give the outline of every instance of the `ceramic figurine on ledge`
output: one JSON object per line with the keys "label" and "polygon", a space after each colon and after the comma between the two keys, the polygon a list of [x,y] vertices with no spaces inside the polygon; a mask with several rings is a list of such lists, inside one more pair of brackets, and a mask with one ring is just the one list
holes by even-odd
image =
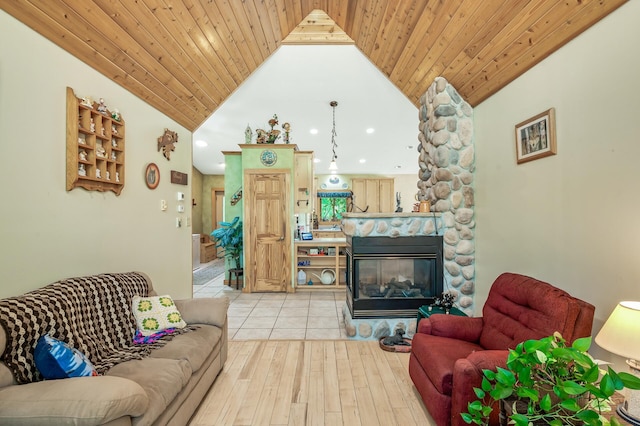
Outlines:
{"label": "ceramic figurine on ledge", "polygon": [[112,132],[113,134],[117,135],[118,133],[116,126],[112,124],[112,128],[111,126]]}
{"label": "ceramic figurine on ledge", "polygon": [[111,144],[112,142],[112,147],[117,147],[117,141],[114,139],[112,139]]}
{"label": "ceramic figurine on ledge", "polygon": [[119,183],[120,181],[120,179],[119,172],[116,172],[115,175],[115,181]]}
{"label": "ceramic figurine on ledge", "polygon": [[104,138],[105,134],[105,130],[103,126],[101,129],[101,134]]}
{"label": "ceramic figurine on ledge", "polygon": [[284,132],[283,140],[285,144],[289,144],[290,142],[290,124],[287,122],[282,125]]}
{"label": "ceramic figurine on ledge", "polygon": [[114,120],[119,121],[121,120],[119,111],[117,110],[119,109],[115,109],[112,111],[112,115],[111,115]]}
{"label": "ceramic figurine on ledge", "polygon": [[93,103],[91,97],[87,96],[82,98],[81,105],[83,105],[89,108],[93,108]]}
{"label": "ceramic figurine on ledge", "polygon": [[111,160],[114,160],[115,162],[116,158],[116,154],[113,150],[111,153]]}
{"label": "ceramic figurine on ledge", "polygon": [[100,169],[96,169],[96,178],[101,178],[101,173]]}
{"label": "ceramic figurine on ledge", "polygon": [[82,150],[79,151],[79,156],[80,160],[85,161],[87,160],[87,155],[86,151]]}
{"label": "ceramic figurine on ledge", "polygon": [[91,132],[95,132],[96,128],[95,123],[92,117],[90,120],[90,130]]}
{"label": "ceramic figurine on ledge", "polygon": [[107,170],[105,174],[106,174],[106,180],[110,180],[110,172]]}
{"label": "ceramic figurine on ledge", "polygon": [[86,170],[84,164],[80,164],[79,167],[78,171],[78,175],[82,176],[86,176]]}
{"label": "ceramic figurine on ledge", "polygon": [[78,137],[78,143],[83,145],[85,144],[85,140],[84,135],[80,137]]}
{"label": "ceramic figurine on ledge", "polygon": [[252,135],[252,131],[248,124],[245,130],[245,142],[246,144],[250,144],[251,143]]}
{"label": "ceramic figurine on ledge", "polygon": [[103,158],[105,157],[106,151],[102,144],[96,144],[96,155]]}
{"label": "ceramic figurine on ledge", "polygon": [[103,114],[106,114],[107,112],[107,108],[106,106],[103,98],[100,98],[98,108],[97,106],[97,111]]}

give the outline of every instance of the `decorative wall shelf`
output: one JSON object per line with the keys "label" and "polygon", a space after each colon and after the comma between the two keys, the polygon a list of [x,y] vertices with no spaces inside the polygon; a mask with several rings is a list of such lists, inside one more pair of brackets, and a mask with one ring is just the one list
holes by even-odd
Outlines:
{"label": "decorative wall shelf", "polygon": [[112,113],[106,109],[102,112],[98,110],[98,104],[93,101],[89,107],[76,96],[71,88],[67,87],[66,98],[67,108],[66,139],[66,187],[67,191],[80,187],[90,191],[112,191],[117,195],[121,194],[125,181],[125,122],[120,116],[118,121],[112,117]]}

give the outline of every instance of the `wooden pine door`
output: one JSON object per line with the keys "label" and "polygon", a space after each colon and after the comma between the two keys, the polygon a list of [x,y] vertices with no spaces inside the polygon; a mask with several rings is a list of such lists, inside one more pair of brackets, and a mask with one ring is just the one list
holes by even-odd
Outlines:
{"label": "wooden pine door", "polygon": [[244,194],[245,200],[244,206],[245,228],[245,277],[249,292],[285,292],[291,288],[291,254],[290,221],[290,172],[285,170],[275,170],[270,172],[246,170],[244,178],[245,186]]}

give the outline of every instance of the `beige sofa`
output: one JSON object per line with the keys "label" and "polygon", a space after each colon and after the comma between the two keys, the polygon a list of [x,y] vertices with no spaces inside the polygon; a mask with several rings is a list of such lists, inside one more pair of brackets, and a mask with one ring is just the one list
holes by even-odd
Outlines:
{"label": "beige sofa", "polygon": [[[3,353],[0,369],[0,424],[33,425],[69,424],[80,425],[186,425],[220,372],[227,357],[227,310],[230,301],[226,298],[175,300],[176,305],[189,327],[189,331],[175,336],[163,346],[151,349],[146,353],[111,366],[98,377],[80,377],[55,380],[41,380],[37,371],[30,371],[29,360],[23,365],[24,355],[11,357],[10,351],[19,352],[46,333],[66,334],[70,336],[81,335],[84,341],[71,345],[79,349],[85,345],[95,345],[97,329],[105,329],[105,340],[118,318],[123,318],[126,331],[130,321],[134,320],[131,332],[135,331],[135,319],[118,310],[118,305],[126,306],[132,296],[132,290],[142,296],[155,295],[150,278],[142,273],[133,272],[122,274],[106,274],[62,280],[21,296],[0,300],[0,349]],[[25,303],[31,306],[47,306],[47,316],[40,320],[20,318],[21,314],[31,308],[15,309],[16,303]],[[93,305],[97,298],[101,300],[90,309],[97,309],[98,316],[84,305]],[[25,383],[25,371],[33,376]]]}

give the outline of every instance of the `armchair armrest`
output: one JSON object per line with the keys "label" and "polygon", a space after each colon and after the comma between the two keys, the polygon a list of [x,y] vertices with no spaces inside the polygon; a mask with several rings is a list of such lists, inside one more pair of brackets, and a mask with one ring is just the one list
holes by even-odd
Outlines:
{"label": "armchair armrest", "polygon": [[225,323],[229,304],[229,298],[225,297],[219,298],[202,298],[175,300],[175,303],[184,321],[188,324],[207,324],[219,327],[223,327]]}
{"label": "armchair armrest", "polygon": [[466,317],[442,314],[435,314],[427,318],[423,319],[419,322],[418,333],[422,333],[445,337],[477,343],[479,340],[483,325],[483,319],[480,317]]}
{"label": "armchair armrest", "polygon": [[[478,399],[474,391],[474,387],[480,388],[483,376],[483,369],[496,370],[497,366],[505,368],[508,354],[508,350],[486,350],[471,353],[467,358],[458,359],[455,363],[453,371],[452,410],[452,425],[466,425],[460,416],[460,413],[467,412],[469,403]],[[498,424],[498,414],[497,403],[493,410],[489,424]]]}
{"label": "armchair armrest", "polygon": [[0,388],[0,424],[48,425],[57,424],[95,425],[106,423],[124,416],[134,417],[142,415],[147,409],[149,402],[147,394],[138,383],[124,378],[108,376],[82,377],[57,380],[48,380],[20,385],[13,385]]}

